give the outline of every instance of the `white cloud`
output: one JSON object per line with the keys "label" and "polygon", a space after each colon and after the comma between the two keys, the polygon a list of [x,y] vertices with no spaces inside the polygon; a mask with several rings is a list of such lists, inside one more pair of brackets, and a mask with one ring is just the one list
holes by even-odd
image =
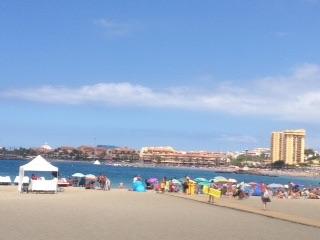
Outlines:
{"label": "white cloud", "polygon": [[94,24],[103,28],[107,36],[114,37],[126,36],[132,32],[134,28],[134,25],[127,23],[117,21],[113,19],[106,19],[102,18],[100,19],[94,20]]}
{"label": "white cloud", "polygon": [[48,86],[25,89],[12,89],[1,93],[2,97],[47,103],[64,104],[97,104],[111,106],[119,106],[169,108],[217,112],[221,112],[239,115],[252,115],[269,116],[282,119],[305,122],[316,121],[320,116],[320,65],[306,64],[295,68],[291,75],[285,76],[266,77],[262,79],[255,80],[244,86],[238,86],[228,83],[212,89],[201,89],[193,90],[186,87],[159,90],[139,85],[134,85],[130,83],[102,83],[75,88]]}

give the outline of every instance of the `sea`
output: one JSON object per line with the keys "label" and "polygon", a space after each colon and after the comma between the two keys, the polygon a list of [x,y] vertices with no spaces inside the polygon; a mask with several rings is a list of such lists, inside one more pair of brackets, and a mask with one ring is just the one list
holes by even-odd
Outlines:
{"label": "sea", "polygon": [[[231,178],[235,179],[239,182],[251,182],[264,183],[268,184],[273,183],[287,184],[291,182],[307,187],[312,186],[320,186],[320,178],[302,178],[281,176],[277,177],[261,176],[245,174],[225,173],[219,173],[209,170],[194,168],[157,167],[141,167],[121,166],[103,165],[105,164],[95,165],[90,162],[81,162],[59,161],[50,161],[53,165],[59,168],[59,177],[63,177],[68,178],[75,173],[92,174],[97,176],[100,175],[105,175],[112,181],[112,187],[118,187],[122,182],[125,187],[131,188],[133,177],[139,175],[144,179],[157,178],[160,180],[164,177],[168,179],[173,178],[179,179],[188,176],[191,178],[203,177],[201,178],[211,179],[217,176],[222,176],[226,178]],[[21,160],[0,160],[0,176],[10,176],[13,182],[15,178],[19,173],[19,167],[27,163],[29,161]],[[40,176],[45,176],[45,173],[36,173]],[[31,173],[27,173],[26,175],[31,175]]]}

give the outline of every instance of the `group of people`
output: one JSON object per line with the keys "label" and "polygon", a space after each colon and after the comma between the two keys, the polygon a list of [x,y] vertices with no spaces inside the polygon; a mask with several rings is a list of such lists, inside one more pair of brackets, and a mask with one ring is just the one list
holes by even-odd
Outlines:
{"label": "group of people", "polygon": [[97,177],[97,182],[100,188],[100,189],[109,191],[111,188],[111,183],[110,179],[103,175],[101,175]]}
{"label": "group of people", "polygon": [[273,196],[278,198],[281,199],[301,199],[299,198],[308,199],[320,199],[320,187],[298,188],[300,187],[298,187],[289,185],[289,188],[279,188],[273,191]]}
{"label": "group of people", "polygon": [[[174,183],[174,179],[169,179],[166,177],[162,177],[164,178],[160,181],[159,181],[156,179],[155,178],[154,181],[150,181],[150,179],[146,179],[145,180],[145,184],[147,189],[150,190],[154,190],[158,192],[164,193],[165,192],[176,192],[180,191],[181,187],[179,183],[175,182]],[[136,176],[133,181],[134,183],[136,178],[141,179],[138,181],[142,181],[142,180],[140,176]],[[154,179],[151,179],[152,180]]]}
{"label": "group of people", "polygon": [[107,191],[111,189],[111,182],[109,178],[106,177],[108,176],[102,175],[98,175],[100,176],[89,178],[75,178],[71,179],[72,186],[83,187],[84,187],[87,189],[96,189],[105,190]]}
{"label": "group of people", "polygon": [[[320,187],[316,187],[304,188],[296,184],[290,183],[284,187],[280,188],[273,188],[263,183],[258,184],[254,183],[247,184],[243,183],[238,184],[234,183],[211,183],[208,187],[221,191],[221,195],[223,195],[239,199],[243,199],[247,198],[251,196],[260,196],[263,204],[263,208],[266,209],[267,203],[272,201],[270,200],[275,197],[282,198],[294,199],[298,198],[313,199],[320,199]],[[169,179],[165,176],[161,181],[151,182],[145,181],[147,189],[153,189],[157,191],[162,193],[167,192],[177,192],[181,191],[186,194],[199,194],[203,193],[203,189],[204,185],[192,181],[189,176],[185,176],[184,181],[178,183],[173,179]],[[135,180],[143,181],[140,176],[136,176],[134,179]]]}
{"label": "group of people", "polygon": [[173,179],[168,179],[165,177],[164,177],[161,182],[159,188],[154,189],[157,190],[163,193],[166,192],[176,192],[180,191],[180,185],[173,182]]}

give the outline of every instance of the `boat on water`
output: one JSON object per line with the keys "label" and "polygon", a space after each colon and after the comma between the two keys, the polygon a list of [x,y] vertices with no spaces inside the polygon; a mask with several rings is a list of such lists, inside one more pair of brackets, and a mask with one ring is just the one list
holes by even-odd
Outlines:
{"label": "boat on water", "polygon": [[101,165],[101,162],[98,160],[96,160],[92,163],[95,165]]}

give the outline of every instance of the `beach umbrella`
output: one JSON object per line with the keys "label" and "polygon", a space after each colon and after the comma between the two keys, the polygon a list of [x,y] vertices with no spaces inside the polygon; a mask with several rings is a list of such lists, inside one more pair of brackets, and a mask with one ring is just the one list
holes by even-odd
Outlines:
{"label": "beach umbrella", "polygon": [[186,178],[178,178],[180,179],[176,179],[181,182],[181,183],[186,181]]}
{"label": "beach umbrella", "polygon": [[237,187],[251,187],[251,185],[247,183],[243,182],[241,182],[237,184]]}
{"label": "beach umbrella", "polygon": [[90,179],[95,179],[96,177],[96,176],[92,174],[89,174],[85,175],[85,178]]}
{"label": "beach umbrella", "polygon": [[181,181],[180,181],[176,179],[172,179],[172,183],[174,184],[178,184],[181,185],[182,184]]}
{"label": "beach umbrella", "polygon": [[229,178],[228,181],[230,183],[237,183],[237,180],[235,179]]}
{"label": "beach umbrella", "polygon": [[210,182],[206,181],[202,182],[199,182],[198,185],[203,186],[209,186],[212,184]]}
{"label": "beach umbrella", "polygon": [[255,182],[251,182],[247,184],[251,185],[257,185],[257,183]]}
{"label": "beach umbrella", "polygon": [[80,178],[85,177],[85,175],[81,173],[75,173],[71,176],[74,177],[79,177]]}
{"label": "beach umbrella", "polygon": [[274,183],[267,185],[267,187],[272,188],[283,188],[284,186],[285,185]]}
{"label": "beach umbrella", "polygon": [[205,178],[204,178],[198,177],[200,178],[195,178],[194,181],[197,182],[207,182],[209,181]]}
{"label": "beach umbrella", "polygon": [[218,176],[214,178],[213,181],[215,183],[225,183],[229,181],[224,177],[220,176],[219,176]]}
{"label": "beach umbrella", "polygon": [[159,182],[158,181],[158,179],[156,178],[149,178],[147,181],[147,182],[152,184],[153,183]]}

